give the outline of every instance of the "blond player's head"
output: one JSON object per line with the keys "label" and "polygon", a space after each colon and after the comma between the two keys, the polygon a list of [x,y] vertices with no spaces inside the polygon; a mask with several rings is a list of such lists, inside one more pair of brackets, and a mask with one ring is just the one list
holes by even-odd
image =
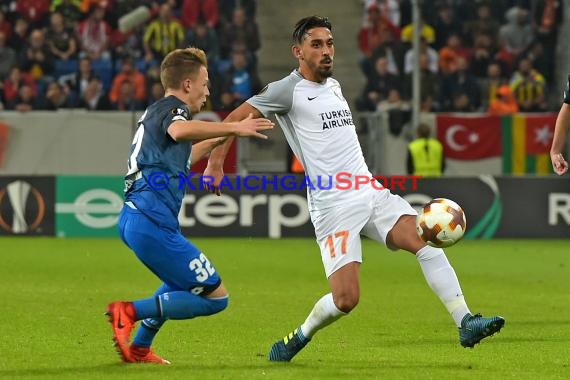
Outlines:
{"label": "blond player's head", "polygon": [[197,113],[205,103],[206,98],[209,94],[208,81],[207,61],[205,52],[200,49],[191,47],[183,49],[177,49],[169,53],[164,59],[161,64],[160,71],[160,76],[166,95],[175,95],[185,102],[193,113]]}

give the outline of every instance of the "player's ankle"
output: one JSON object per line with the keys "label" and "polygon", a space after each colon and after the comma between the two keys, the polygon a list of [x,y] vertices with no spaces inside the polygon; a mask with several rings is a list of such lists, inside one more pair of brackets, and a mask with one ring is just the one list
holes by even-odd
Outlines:
{"label": "player's ankle", "polygon": [[125,313],[134,321],[138,320],[136,310],[132,302],[125,302]]}
{"label": "player's ankle", "polygon": [[135,351],[138,353],[145,353],[150,351],[150,346],[140,345],[133,343],[132,345],[131,343],[130,349],[131,351]]}

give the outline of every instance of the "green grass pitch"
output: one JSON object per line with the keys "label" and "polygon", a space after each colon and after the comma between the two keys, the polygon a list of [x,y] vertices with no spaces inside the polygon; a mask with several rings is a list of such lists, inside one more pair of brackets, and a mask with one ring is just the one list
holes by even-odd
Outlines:
{"label": "green grass pitch", "polygon": [[103,314],[107,303],[114,300],[146,297],[159,285],[158,281],[118,239],[1,238],[0,243],[0,286],[1,300],[0,379],[334,379],[339,378],[362,379],[561,379],[570,377],[570,241],[519,240],[487,241],[464,241],[446,251],[460,279],[467,300],[473,312],[503,315],[507,321],[502,333],[485,340],[471,350],[459,346],[456,328],[443,306],[428,287],[414,258],[405,252],[393,253],[370,241],[365,241],[361,281],[361,303],[351,314],[318,333],[310,344],[290,363],[271,363],[267,361],[268,350],[272,343],[300,324],[317,299],[328,290],[316,244],[312,239],[194,239],[197,244],[215,264],[231,294],[230,307],[218,315],[186,321],[169,321],[155,340],[155,351],[173,362],[171,366],[121,364],[113,349],[110,328]]}

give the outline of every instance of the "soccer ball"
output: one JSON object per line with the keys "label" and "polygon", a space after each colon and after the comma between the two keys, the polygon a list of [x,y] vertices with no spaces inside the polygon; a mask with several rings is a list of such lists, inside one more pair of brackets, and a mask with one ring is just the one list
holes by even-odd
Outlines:
{"label": "soccer ball", "polygon": [[444,198],[436,198],[431,201],[422,207],[417,217],[416,225],[418,233],[421,239],[431,246],[440,248],[452,246],[459,241],[463,237],[466,227],[466,220],[464,212],[458,204],[451,200]]}

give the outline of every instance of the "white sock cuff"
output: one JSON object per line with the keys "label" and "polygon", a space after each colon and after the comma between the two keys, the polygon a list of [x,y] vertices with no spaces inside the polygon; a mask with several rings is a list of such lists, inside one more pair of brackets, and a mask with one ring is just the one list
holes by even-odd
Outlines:
{"label": "white sock cuff", "polygon": [[441,255],[445,255],[443,249],[439,248],[432,247],[432,246],[427,245],[422,248],[416,252],[416,256],[417,260],[421,261],[425,261],[430,260]]}
{"label": "white sock cuff", "polygon": [[331,316],[335,317],[341,315],[346,315],[348,314],[344,312],[340,310],[339,310],[334,301],[332,293],[329,293],[322,297],[323,300],[326,304],[331,312]]}

